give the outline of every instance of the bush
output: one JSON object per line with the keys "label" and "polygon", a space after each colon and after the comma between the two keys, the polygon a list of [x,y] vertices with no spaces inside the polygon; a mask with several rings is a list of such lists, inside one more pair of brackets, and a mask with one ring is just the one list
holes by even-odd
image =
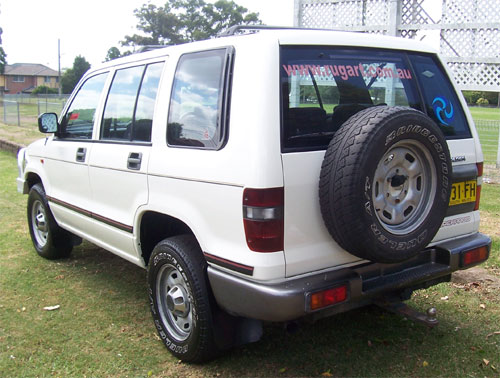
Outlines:
{"label": "bush", "polygon": [[36,95],[39,94],[58,94],[58,89],[56,88],[51,88],[44,85],[36,87],[33,91],[32,94]]}
{"label": "bush", "polygon": [[474,105],[476,104],[478,99],[481,98],[481,92],[475,91],[463,91],[464,98],[465,98],[468,105]]}
{"label": "bush", "polygon": [[488,100],[489,104],[497,104],[498,102],[498,97],[499,93],[497,92],[475,91],[462,91],[464,97],[468,105],[476,105],[478,100],[481,98]]}
{"label": "bush", "polygon": [[489,105],[489,101],[486,99],[481,97],[481,98],[478,99],[476,103],[479,106],[485,106]]}

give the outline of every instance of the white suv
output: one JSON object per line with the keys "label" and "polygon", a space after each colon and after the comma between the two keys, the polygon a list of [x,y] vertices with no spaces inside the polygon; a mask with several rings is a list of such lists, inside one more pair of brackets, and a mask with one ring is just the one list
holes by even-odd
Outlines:
{"label": "white suv", "polygon": [[41,256],[51,259],[66,257],[83,238],[146,269],[154,324],[169,351],[184,361],[203,361],[231,346],[260,339],[263,321],[281,322],[327,316],[387,298],[408,299],[413,291],[449,280],[453,271],[470,267],[489,258],[491,239],[479,233],[479,205],[483,155],[470,113],[436,52],[415,41],[372,35],[340,32],[253,27],[250,33],[238,34],[239,26],[219,38],[146,52],[107,62],[86,72],[59,118],[51,112],[39,116],[40,131],[51,134],[19,152],[18,190],[28,195],[28,223],[34,247]]}

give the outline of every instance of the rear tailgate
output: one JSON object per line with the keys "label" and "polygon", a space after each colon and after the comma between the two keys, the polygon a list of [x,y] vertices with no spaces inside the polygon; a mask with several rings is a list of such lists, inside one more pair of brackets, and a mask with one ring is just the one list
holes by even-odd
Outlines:
{"label": "rear tailgate", "polygon": [[471,130],[461,101],[446,74],[446,70],[435,55],[387,50],[370,50],[312,46],[282,46],[281,55],[282,133],[282,158],[285,193],[285,215],[284,246],[287,277],[334,267],[346,267],[364,261],[346,252],[335,242],[325,226],[320,209],[318,189],[321,166],[327,145],[338,128],[351,116],[368,107],[380,105],[412,107],[425,113],[437,123],[447,139],[453,166],[453,183],[451,204],[441,227],[431,243],[476,232],[479,226],[479,214],[474,210],[480,182],[477,163],[481,155],[476,132]]}
{"label": "rear tailgate", "polygon": [[285,220],[284,245],[287,277],[328,267],[339,266],[346,266],[362,260],[350,254],[337,245],[329,233],[324,224],[319,205],[318,188],[321,165],[325,151],[313,151],[300,153],[282,154],[285,188]]}

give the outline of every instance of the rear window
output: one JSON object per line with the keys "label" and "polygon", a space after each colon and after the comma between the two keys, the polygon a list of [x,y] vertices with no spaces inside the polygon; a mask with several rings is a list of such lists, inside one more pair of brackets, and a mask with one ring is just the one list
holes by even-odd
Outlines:
{"label": "rear window", "polygon": [[[282,134],[284,151],[325,149],[333,135],[348,118],[367,107],[386,105],[391,106],[406,106],[425,112],[436,121],[447,137],[470,137],[470,133],[458,99],[440,66],[429,56],[408,55],[400,52],[369,49],[344,49],[328,47],[307,47],[290,46],[282,47],[281,55]],[[420,87],[425,87],[421,97],[418,92]]]}

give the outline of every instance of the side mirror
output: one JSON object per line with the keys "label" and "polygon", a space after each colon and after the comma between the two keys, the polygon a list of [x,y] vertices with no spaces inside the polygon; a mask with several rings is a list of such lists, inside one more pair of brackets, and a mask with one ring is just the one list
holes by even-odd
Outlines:
{"label": "side mirror", "polygon": [[56,133],[58,129],[58,125],[57,114],[55,113],[43,113],[38,117],[38,121],[39,131],[42,133]]}

